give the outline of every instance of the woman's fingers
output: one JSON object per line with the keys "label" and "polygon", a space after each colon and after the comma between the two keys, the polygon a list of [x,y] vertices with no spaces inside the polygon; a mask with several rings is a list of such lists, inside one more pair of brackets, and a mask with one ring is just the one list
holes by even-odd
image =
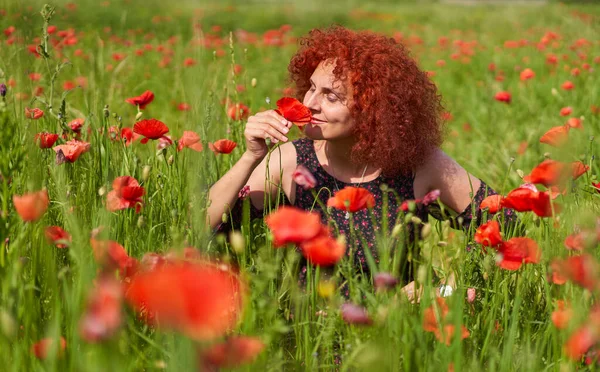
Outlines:
{"label": "woman's fingers", "polygon": [[273,119],[264,119],[264,121],[262,122],[249,121],[246,126],[246,129],[252,131],[255,137],[264,138],[270,137],[270,138],[279,140],[285,142],[289,139],[285,136],[290,130],[282,124],[277,122]]}

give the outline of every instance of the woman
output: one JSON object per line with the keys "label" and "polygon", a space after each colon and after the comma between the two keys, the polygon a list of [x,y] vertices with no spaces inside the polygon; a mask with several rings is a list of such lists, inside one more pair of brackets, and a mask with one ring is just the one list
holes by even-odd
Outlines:
{"label": "woman", "polygon": [[[296,185],[293,174],[298,165],[303,165],[313,174],[317,182],[315,190],[327,188],[333,193],[347,186],[367,188],[375,197],[376,203],[373,209],[377,221],[381,221],[385,184],[389,198],[388,226],[394,226],[397,211],[402,200],[420,199],[433,190],[440,190],[440,202],[460,215],[454,221],[459,221],[463,228],[469,228],[473,219],[479,224],[480,211],[474,219],[471,211],[479,211],[479,203],[488,195],[496,194],[484,182],[471,175],[441,150],[443,131],[441,99],[435,86],[402,46],[392,39],[369,32],[354,32],[339,26],[324,30],[313,30],[302,40],[300,49],[292,59],[288,69],[299,100],[311,110],[313,121],[304,127],[305,138],[290,142],[287,135],[292,125],[274,110],[261,112],[249,118],[244,132],[247,150],[236,164],[210,189],[208,219],[212,228],[218,227],[224,212],[239,211],[238,190],[249,185],[253,216],[261,216],[265,198],[274,199],[281,187],[289,203],[305,210],[314,208],[321,211],[324,223],[328,218],[315,202],[314,193]],[[367,210],[352,214],[353,222],[371,249],[379,226],[373,226]],[[332,210],[330,217],[335,220],[341,232],[350,237],[350,216],[343,211]],[[364,246],[356,250],[355,262],[360,262],[361,269],[366,270]],[[281,145],[269,157],[266,139]],[[425,219],[429,210],[421,205],[415,212],[416,216]],[[330,194],[321,192],[319,196],[324,206]],[[411,280],[412,274],[408,270],[404,272],[406,280]],[[267,171],[270,181],[266,183]]]}

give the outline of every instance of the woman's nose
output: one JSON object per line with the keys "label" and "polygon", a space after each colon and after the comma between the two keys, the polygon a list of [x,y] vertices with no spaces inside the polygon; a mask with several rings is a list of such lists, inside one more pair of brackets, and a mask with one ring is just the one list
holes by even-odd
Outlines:
{"label": "woman's nose", "polygon": [[314,112],[318,112],[319,110],[318,95],[316,91],[316,90],[313,92],[307,91],[307,92],[304,99],[304,105]]}

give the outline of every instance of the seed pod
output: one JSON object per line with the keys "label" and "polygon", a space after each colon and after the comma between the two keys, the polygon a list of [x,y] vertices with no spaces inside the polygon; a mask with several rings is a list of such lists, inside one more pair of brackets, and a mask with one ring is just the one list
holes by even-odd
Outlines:
{"label": "seed pod", "polygon": [[256,78],[252,78],[251,82],[251,86],[254,87],[256,87],[257,83],[257,79]]}
{"label": "seed pod", "polygon": [[245,249],[245,239],[243,235],[243,234],[238,231],[231,231],[229,235],[229,238],[231,246],[234,251],[239,254],[243,253]]}
{"label": "seed pod", "polygon": [[432,229],[431,224],[427,223],[425,223],[421,231],[421,237],[422,239],[426,239],[431,233]]}
{"label": "seed pod", "polygon": [[140,120],[141,116],[142,118],[143,112],[142,113],[141,111],[137,113],[135,117],[136,122],[137,121]]}
{"label": "seed pod", "polygon": [[145,165],[142,172],[142,180],[145,182],[147,182],[150,176],[151,166],[149,165]]}

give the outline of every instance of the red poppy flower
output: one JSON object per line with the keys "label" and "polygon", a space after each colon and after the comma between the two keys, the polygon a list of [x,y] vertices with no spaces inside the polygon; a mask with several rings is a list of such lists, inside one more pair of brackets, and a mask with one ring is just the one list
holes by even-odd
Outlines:
{"label": "red poppy flower", "polygon": [[541,255],[538,245],[534,240],[524,237],[515,237],[503,243],[498,250],[500,259],[497,263],[499,267],[509,270],[518,270],[523,263],[538,263]]}
{"label": "red poppy flower", "polygon": [[494,214],[498,212],[502,207],[502,200],[504,198],[500,195],[490,195],[483,200],[480,205],[480,209],[482,210],[486,208],[488,208],[489,213]]}
{"label": "red poppy flower", "polygon": [[79,325],[81,338],[88,342],[96,342],[108,339],[119,329],[122,320],[121,305],[122,307],[123,292],[122,285],[114,276],[104,275],[97,281],[95,286],[88,298],[87,306]]}
{"label": "red poppy flower", "polygon": [[563,275],[562,272],[562,260],[560,259],[555,259],[551,262],[550,266],[552,274],[550,275],[549,276],[548,280],[555,284],[560,285],[561,285],[565,284],[568,279],[568,278]]}
{"label": "red poppy flower", "polygon": [[116,178],[113,182],[113,190],[108,193],[107,198],[107,209],[112,212],[119,210],[130,208],[134,208],[138,214],[143,204],[142,196],[144,195],[145,189],[139,185],[138,181],[134,178],[129,176],[122,176]]}
{"label": "red poppy flower", "polygon": [[300,186],[307,190],[316,187],[316,180],[307,168],[300,164],[295,170],[292,175],[292,177],[295,183]]}
{"label": "red poppy flower", "polygon": [[568,180],[568,178],[576,179],[589,170],[589,167],[581,162],[565,163],[560,162],[549,159],[546,159],[531,171],[530,175],[524,177],[524,181],[536,184],[542,184],[547,187],[561,184]]}
{"label": "red poppy flower", "polygon": [[239,276],[234,273],[219,266],[206,262],[177,262],[160,266],[155,270],[140,272],[133,277],[126,292],[126,300],[147,319],[153,319],[155,324],[160,327],[178,330],[194,340],[207,340],[219,337],[234,328],[242,311],[245,286]]}
{"label": "red poppy flower", "polygon": [[350,303],[346,303],[342,305],[340,310],[342,318],[348,324],[369,325],[373,323],[369,316],[366,308]]}
{"label": "red poppy flower", "polygon": [[237,144],[236,142],[226,139],[221,139],[219,140],[218,140],[213,143],[209,143],[209,148],[216,154],[229,154],[236,148]]}
{"label": "red poppy flower", "polygon": [[283,97],[276,102],[278,109],[275,111],[287,120],[292,122],[298,126],[302,126],[311,122],[312,117],[310,109],[302,104],[299,100],[289,97]]}
{"label": "red poppy flower", "polygon": [[133,132],[141,135],[145,137],[145,138],[141,140],[141,144],[146,144],[150,139],[155,140],[162,138],[166,138],[164,135],[169,132],[169,128],[162,122],[158,120],[154,119],[146,119],[135,123],[133,128]]}
{"label": "red poppy flower", "polygon": [[309,240],[317,236],[321,231],[322,226],[320,222],[320,218],[318,214],[305,211],[294,207],[284,206],[269,214],[265,219],[266,223],[274,237],[274,247],[280,247],[290,243],[299,244]]}
{"label": "red poppy flower", "polygon": [[[443,342],[449,346],[455,333],[455,326],[452,324],[446,324],[449,311],[448,305],[446,303],[443,297],[436,298],[436,303],[433,304],[424,311],[423,328],[426,332],[432,332],[440,342]],[[463,339],[468,338],[470,334],[466,327],[462,324],[460,337]]]}
{"label": "red poppy flower", "polygon": [[245,120],[248,116],[250,112],[249,108],[245,105],[241,103],[237,103],[235,104],[230,104],[227,110],[227,114],[229,118],[236,121],[239,120]]}
{"label": "red poppy flower", "polygon": [[565,329],[567,326],[571,318],[573,313],[570,307],[566,306],[565,301],[561,300],[556,300],[557,308],[551,315],[551,319],[556,328],[561,329]]}
{"label": "red poppy flower", "polygon": [[183,150],[184,147],[187,147],[195,151],[199,152],[203,150],[203,147],[199,136],[196,132],[190,131],[184,131],[183,136],[179,139],[177,149],[179,151]]}
{"label": "red poppy flower", "polygon": [[59,226],[50,226],[45,229],[45,235],[49,243],[56,245],[57,248],[67,248],[71,241],[71,235]]}
{"label": "red poppy flower", "polygon": [[495,99],[500,102],[503,102],[509,104],[511,101],[511,95],[510,93],[505,91],[500,91],[502,92],[498,92],[495,96]]}
{"label": "red poppy flower", "polygon": [[13,203],[17,212],[23,221],[28,222],[35,221],[42,217],[49,205],[49,200],[47,190],[43,190],[35,192],[29,193],[20,196],[18,195],[13,195]]}
{"label": "red poppy flower", "polygon": [[527,68],[520,72],[520,79],[521,81],[525,81],[531,79],[535,77],[535,75],[534,71],[529,68]]}
{"label": "red poppy flower", "polygon": [[235,368],[250,363],[263,351],[265,345],[258,337],[238,336],[234,336],[227,338],[226,342],[217,343],[201,353],[201,358],[203,363],[211,367],[222,368]]}
{"label": "red poppy flower", "polygon": [[574,89],[575,85],[570,81],[565,81],[561,86],[562,89],[565,90],[570,90]]}
{"label": "red poppy flower", "polygon": [[122,140],[125,140],[125,144],[126,146],[130,146],[136,139],[140,137],[140,135],[136,133],[134,133],[132,128],[128,127],[123,127],[120,132],[120,136]]}
{"label": "red poppy flower", "polygon": [[85,121],[85,119],[83,118],[77,118],[69,122],[69,126],[74,132],[79,133]]}
{"label": "red poppy flower", "polygon": [[56,340],[53,338],[44,338],[33,344],[30,350],[37,358],[43,360],[49,357],[49,353],[53,351],[60,356],[66,348],[66,340],[61,335],[58,345],[56,345]]}
{"label": "red poppy flower", "polygon": [[315,237],[301,243],[300,246],[303,254],[306,259],[314,265],[319,266],[330,266],[336,264],[344,255],[346,251],[346,247],[345,242],[333,239],[326,228],[322,226],[321,233]]}
{"label": "red poppy flower", "polygon": [[559,147],[566,143],[568,139],[568,133],[571,127],[568,125],[558,126],[554,127],[549,130],[540,138],[540,142],[543,143],[548,144],[555,147]]}
{"label": "red poppy flower", "polygon": [[53,148],[57,155],[56,160],[57,164],[61,164],[65,162],[74,162],[78,159],[80,155],[90,150],[90,143],[85,142],[76,140],[71,140],[66,143],[62,145],[57,146]]}
{"label": "red poppy flower", "polygon": [[600,193],[600,182],[595,183],[593,182],[592,181],[592,185],[596,190],[596,191]]}
{"label": "red poppy flower", "polygon": [[571,114],[572,112],[572,108],[570,107],[562,107],[560,111],[560,116],[567,116]]}
{"label": "red poppy flower", "polygon": [[25,114],[26,118],[32,119],[36,120],[40,118],[44,115],[44,113],[41,109],[37,108],[29,109],[31,108],[25,108]]}
{"label": "red poppy flower", "polygon": [[59,136],[58,134],[54,134],[45,132],[41,132],[36,134],[34,139],[36,143],[38,143],[40,149],[44,149],[51,148],[57,140]]}
{"label": "red poppy flower", "polygon": [[143,109],[154,100],[154,93],[148,90],[147,90],[139,96],[126,99],[125,102],[129,103],[135,106],[139,106],[140,109]]}
{"label": "red poppy flower", "polygon": [[441,192],[439,189],[435,189],[431,191],[430,191],[426,194],[423,197],[420,201],[423,205],[427,206],[435,202],[440,198]]}
{"label": "red poppy flower", "polygon": [[375,204],[375,197],[366,189],[358,187],[346,186],[345,188],[336,192],[333,197],[329,198],[327,205],[329,207],[333,207],[337,209],[348,211],[352,213],[367,208],[372,208]]}
{"label": "red poppy flower", "polygon": [[583,251],[586,246],[586,240],[589,238],[595,238],[594,234],[589,234],[584,231],[578,233],[574,233],[570,235],[565,238],[564,244],[567,249],[572,250]]}
{"label": "red poppy flower", "polygon": [[569,118],[567,121],[566,125],[567,125],[572,128],[579,129],[583,129],[582,120],[578,118]]}
{"label": "red poppy flower", "polygon": [[563,260],[557,259],[553,262],[552,267],[553,271],[557,273],[559,277],[565,278],[566,280],[570,280],[582,287],[593,291],[599,287],[599,266],[596,260],[591,256],[587,254],[569,257]]}
{"label": "red poppy flower", "polygon": [[580,360],[583,356],[592,346],[598,342],[598,332],[591,327],[589,325],[585,324],[573,333],[566,343],[564,347],[566,355],[573,360]]}
{"label": "red poppy flower", "polygon": [[494,220],[493,220],[481,225],[476,231],[474,238],[475,241],[480,244],[487,247],[492,247],[499,246],[503,242],[502,238],[500,234],[500,226],[498,222]]}
{"label": "red poppy flower", "polygon": [[124,247],[115,241],[109,240],[100,240],[93,238],[90,241],[94,257],[97,263],[101,265],[106,272],[114,272],[115,270],[119,270],[122,277],[129,277],[137,271],[137,261],[128,255]]}

